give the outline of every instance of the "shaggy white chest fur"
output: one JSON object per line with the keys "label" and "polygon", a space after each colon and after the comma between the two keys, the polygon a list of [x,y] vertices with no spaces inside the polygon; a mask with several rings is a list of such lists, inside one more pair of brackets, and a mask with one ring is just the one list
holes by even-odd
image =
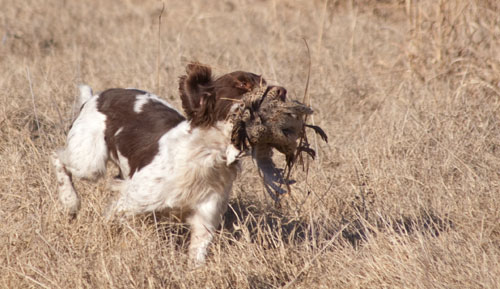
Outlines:
{"label": "shaggy white chest fur", "polygon": [[231,127],[229,123],[220,122],[215,128],[206,129],[198,128],[191,129],[188,121],[183,121],[160,138],[159,145],[159,151],[150,164],[138,171],[130,178],[119,181],[119,189],[124,197],[113,209],[112,213],[123,211],[132,214],[169,208],[186,209],[191,210],[215,197],[226,201],[230,192],[232,183],[237,175],[238,165],[236,160],[228,165],[228,147],[232,146],[229,141],[229,135]]}

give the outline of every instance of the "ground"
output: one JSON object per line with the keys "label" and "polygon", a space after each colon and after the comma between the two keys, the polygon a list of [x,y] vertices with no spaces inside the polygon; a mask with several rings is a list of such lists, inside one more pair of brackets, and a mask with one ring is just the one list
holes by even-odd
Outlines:
{"label": "ground", "polygon": [[[197,1],[66,1],[62,0],[28,1],[0,0],[0,282],[2,288],[342,288],[498,288],[500,284],[500,27],[500,5],[495,1],[326,0],[308,1],[257,0]],[[310,133],[309,138],[317,153],[316,160],[296,166],[291,196],[284,198],[278,208],[264,192],[253,163],[248,159],[234,188],[223,226],[214,239],[206,266],[195,268],[187,263],[188,229],[166,216],[138,216],[122,226],[105,224],[101,214],[113,195],[106,186],[116,170],[111,165],[106,178],[96,182],[76,181],[76,186],[82,196],[82,210],[74,220],[65,215],[57,200],[57,185],[49,160],[50,152],[64,144],[65,135],[76,112],[77,84],[87,83],[97,91],[113,87],[135,87],[153,92],[180,108],[176,82],[187,64],[194,60],[211,65],[218,75],[239,69],[264,75],[268,82],[286,86],[289,96],[302,101],[307,78],[309,58],[305,42],[309,44],[311,61],[310,104],[316,113],[309,121],[324,128],[329,137],[328,145]]]}

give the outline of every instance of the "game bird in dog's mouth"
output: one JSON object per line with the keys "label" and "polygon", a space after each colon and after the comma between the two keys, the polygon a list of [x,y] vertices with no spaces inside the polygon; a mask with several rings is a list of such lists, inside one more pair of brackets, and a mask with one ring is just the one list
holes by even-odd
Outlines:
{"label": "game bird in dog's mouth", "polygon": [[104,174],[108,160],[116,164],[121,174],[112,182],[112,189],[119,192],[119,196],[109,207],[105,214],[107,219],[163,210],[179,212],[192,229],[189,256],[198,263],[203,262],[214,231],[220,223],[222,216],[226,210],[230,192],[239,167],[239,159],[250,152],[262,174],[265,188],[274,199],[286,192],[282,187],[288,188],[289,183],[282,170],[277,168],[272,159],[272,148],[286,155],[286,165],[288,172],[303,151],[314,158],[314,152],[309,146],[305,133],[305,127],[311,127],[326,141],[326,136],[320,128],[305,124],[306,116],[312,114],[312,109],[301,103],[289,99],[283,87],[268,85],[263,78],[253,73],[237,71],[214,78],[210,68],[197,63],[187,65],[186,75],[180,76],[179,91],[185,116],[168,103],[151,93],[136,89],[111,88],[94,96],[89,86],[80,86],[80,111],[68,133],[66,146],[53,153],[52,160],[58,181],[59,199],[71,214],[76,215],[80,207],[80,200],[73,186],[72,177],[95,179]]}
{"label": "game bird in dog's mouth", "polygon": [[283,89],[270,86],[260,86],[242,96],[241,103],[233,117],[234,124],[233,128],[232,143],[242,151],[250,149],[259,169],[263,176],[265,189],[276,202],[280,195],[286,192],[280,185],[288,187],[289,179],[283,175],[283,169],[277,169],[272,159],[272,147],[286,156],[286,166],[290,171],[297,158],[302,152],[306,152],[314,159],[315,151],[309,147],[305,131],[306,127],[312,128],[326,142],[328,137],[320,127],[311,125],[305,123],[306,116],[314,113],[311,108],[299,102],[288,99]]}

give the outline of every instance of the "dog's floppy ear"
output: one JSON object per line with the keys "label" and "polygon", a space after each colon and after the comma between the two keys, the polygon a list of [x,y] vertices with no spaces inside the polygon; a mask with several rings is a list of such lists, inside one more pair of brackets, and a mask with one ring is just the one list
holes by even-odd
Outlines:
{"label": "dog's floppy ear", "polygon": [[211,96],[213,89],[213,81],[211,68],[196,62],[188,64],[186,68],[186,75],[180,77],[179,82],[179,91],[182,103],[182,107],[187,116],[188,120],[192,120],[200,110],[201,106],[203,106]]}

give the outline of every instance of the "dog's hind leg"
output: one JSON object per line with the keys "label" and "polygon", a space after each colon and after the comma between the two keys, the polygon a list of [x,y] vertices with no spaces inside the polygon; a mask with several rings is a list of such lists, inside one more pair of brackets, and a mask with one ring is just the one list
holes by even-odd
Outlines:
{"label": "dog's hind leg", "polygon": [[106,166],[109,156],[105,138],[106,116],[98,111],[97,106],[97,96],[92,98],[92,92],[89,86],[80,86],[80,97],[81,109],[68,134],[66,147],[53,153],[51,157],[58,183],[59,198],[64,207],[68,209],[71,214],[76,214],[80,206],[80,200],[74,188],[72,181],[72,177],[88,179],[95,179],[102,175],[106,170]]}
{"label": "dog's hind leg", "polygon": [[80,207],[80,200],[73,185],[72,180],[72,176],[61,161],[59,155],[60,151],[54,152],[51,156],[51,160],[54,167],[58,185],[59,200],[63,205],[69,212],[73,217],[77,213]]}

